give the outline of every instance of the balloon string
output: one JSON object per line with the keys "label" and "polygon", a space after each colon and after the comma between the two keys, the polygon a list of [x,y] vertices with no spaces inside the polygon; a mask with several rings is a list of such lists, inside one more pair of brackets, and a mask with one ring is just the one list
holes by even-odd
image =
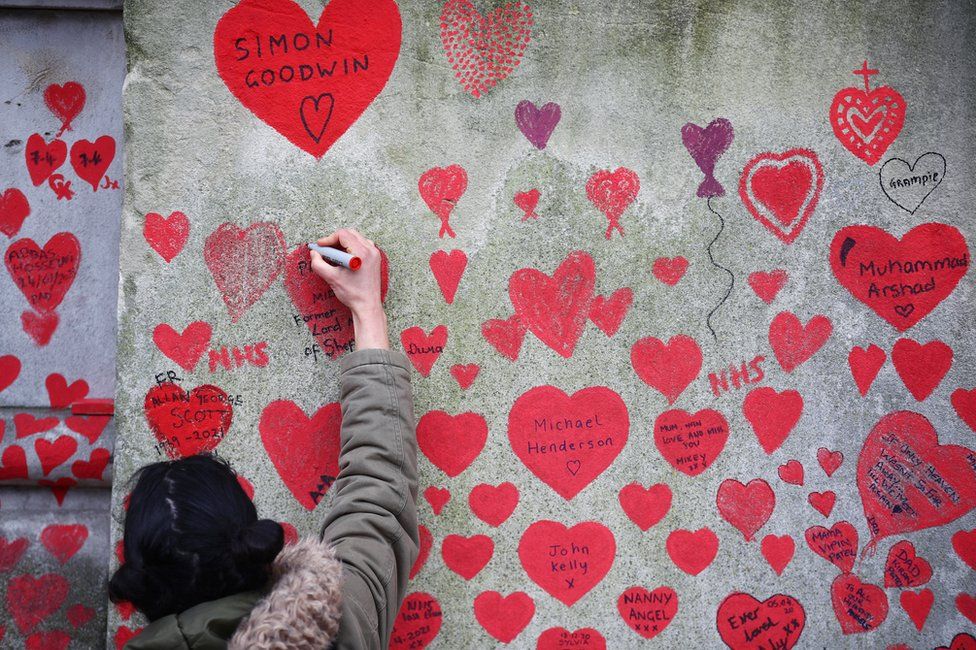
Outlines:
{"label": "balloon string", "polygon": [[708,314],[706,320],[707,327],[711,332],[716,342],[718,341],[717,335],[711,324],[711,318],[715,313],[727,300],[732,293],[735,283],[735,276],[731,270],[717,263],[714,258],[712,252],[712,247],[718,240],[724,230],[725,224],[723,217],[715,210],[711,206],[711,197],[708,197],[706,202],[709,211],[718,217],[720,227],[712,241],[708,244],[707,249],[708,256],[712,264],[716,267],[728,273],[730,279],[730,283],[727,291],[721,300]]}

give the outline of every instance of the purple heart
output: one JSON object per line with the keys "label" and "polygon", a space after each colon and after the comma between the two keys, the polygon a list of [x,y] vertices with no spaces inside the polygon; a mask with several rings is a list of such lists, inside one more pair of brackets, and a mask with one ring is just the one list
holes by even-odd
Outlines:
{"label": "purple heart", "polygon": [[534,103],[529,100],[522,100],[515,109],[515,118],[518,128],[533,145],[540,150],[545,148],[551,135],[561,118],[561,110],[559,105],[551,102],[546,104],[540,109],[536,107]]}
{"label": "purple heart", "polygon": [[724,196],[725,190],[713,175],[716,162],[720,155],[726,151],[733,141],[734,131],[731,122],[724,118],[716,118],[705,129],[691,122],[683,126],[681,132],[684,145],[706,178],[698,187],[697,196],[702,197]]}

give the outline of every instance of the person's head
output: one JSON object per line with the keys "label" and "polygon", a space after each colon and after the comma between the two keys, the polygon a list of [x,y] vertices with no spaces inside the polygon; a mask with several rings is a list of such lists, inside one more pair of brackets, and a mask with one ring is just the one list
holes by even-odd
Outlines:
{"label": "person's head", "polygon": [[284,541],[282,527],[272,520],[258,520],[255,507],[239,483],[236,475],[225,461],[210,455],[199,455],[145,466],[136,475],[137,482],[130,499],[124,525],[124,563],[109,581],[109,595],[114,602],[129,601],[151,620],[177,613],[203,602],[263,587],[269,576],[270,564],[282,549]]}

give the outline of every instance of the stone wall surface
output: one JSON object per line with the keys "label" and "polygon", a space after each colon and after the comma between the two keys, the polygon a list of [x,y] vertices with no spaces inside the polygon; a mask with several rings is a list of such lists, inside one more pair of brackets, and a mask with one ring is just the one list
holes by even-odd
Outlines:
{"label": "stone wall surface", "polygon": [[[117,416],[119,443],[113,501],[114,541],[129,476],[147,462],[215,448],[251,483],[259,512],[313,535],[327,508],[339,424],[333,410],[311,417],[338,398],[338,361],[350,324],[304,265],[303,243],[341,226],[357,227],[378,243],[389,259],[388,307],[393,345],[411,356],[420,429],[423,550],[393,647],[603,647],[767,647],[938,647],[974,629],[976,507],[974,285],[968,269],[976,168],[976,6],[971,2],[554,2],[335,0],[328,3],[282,0],[223,2],[127,0],[126,157],[119,302]],[[122,621],[111,612],[109,639]]]}

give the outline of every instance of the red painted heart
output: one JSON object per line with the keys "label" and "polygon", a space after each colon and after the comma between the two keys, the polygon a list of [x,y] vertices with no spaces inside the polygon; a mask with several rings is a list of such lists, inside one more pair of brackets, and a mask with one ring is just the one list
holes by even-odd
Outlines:
{"label": "red painted heart", "polygon": [[662,456],[676,469],[689,476],[697,476],[713,464],[726,445],[729,434],[728,424],[724,416],[718,410],[704,409],[693,414],[676,408],[661,414],[656,420],[654,426],[654,437],[655,443]]}
{"label": "red painted heart", "polygon": [[492,319],[482,324],[481,331],[483,336],[499,353],[513,361],[517,360],[527,329],[517,314],[506,320]]}
{"label": "red painted heart", "polygon": [[677,614],[678,606],[678,596],[672,588],[663,586],[650,591],[642,587],[635,586],[628,589],[622,593],[617,602],[618,612],[629,628],[645,639],[652,639],[665,630]]}
{"label": "red painted heart", "polygon": [[5,537],[0,537],[0,573],[4,573],[10,571],[19,562],[29,545],[28,539],[20,538],[8,542]]}
{"label": "red painted heart", "polygon": [[863,90],[853,87],[844,88],[835,95],[830,110],[830,122],[836,137],[850,152],[870,165],[874,165],[882,156],[899,134],[904,123],[906,108],[905,100],[897,91],[887,86],[881,86],[870,91]]}
{"label": "red painted heart", "polygon": [[483,416],[472,412],[467,412],[452,416],[443,411],[435,410],[427,413],[419,419],[416,426],[418,445],[426,457],[436,466],[451,478],[457,476],[467,468],[481,452],[487,440],[488,434],[487,424]]}
{"label": "red painted heart", "polygon": [[445,301],[449,304],[453,304],[457,289],[467,265],[468,259],[463,250],[453,250],[449,252],[441,250],[432,254],[429,261],[430,268],[434,275]]}
{"label": "red painted heart", "polygon": [[831,586],[831,599],[835,614],[844,635],[873,631],[883,623],[888,613],[888,601],[884,591],[875,585],[861,582],[855,575],[846,573],[836,577]]}
{"label": "red painted heart", "polygon": [[603,636],[596,630],[592,628],[582,628],[571,632],[563,627],[554,627],[546,630],[539,636],[536,646],[536,650],[563,650],[567,648],[574,648],[582,650],[606,650],[606,642]]}
{"label": "red painted heart", "polygon": [[49,239],[42,250],[32,239],[26,238],[15,241],[8,247],[5,256],[5,265],[13,280],[34,310],[43,314],[55,310],[61,303],[76,277],[81,261],[81,251],[78,239],[71,233],[63,232],[55,235]]}
{"label": "red painted heart", "polygon": [[51,408],[56,410],[69,408],[73,402],[86,398],[89,391],[89,385],[82,379],[76,380],[69,385],[66,379],[60,373],[53,373],[48,375],[45,381],[45,385],[48,393]]}
{"label": "red painted heart", "polygon": [[104,135],[92,142],[82,139],[77,141],[72,145],[70,155],[71,164],[79,178],[89,183],[93,187],[93,191],[97,191],[102,180],[115,157],[116,151],[116,141],[110,136]]}
{"label": "red painted heart", "polygon": [[451,499],[451,492],[446,488],[442,488],[431,486],[424,490],[423,495],[430,505],[432,510],[435,515],[440,515],[443,509]]}
{"label": "red painted heart", "polygon": [[52,442],[45,439],[39,439],[34,441],[34,448],[40,462],[44,476],[48,476],[53,470],[60,466],[76,453],[78,444],[76,439],[70,436],[60,436]]}
{"label": "red painted heart", "polygon": [[189,236],[190,224],[189,220],[183,212],[174,212],[167,218],[157,213],[146,213],[143,234],[146,241],[167,263],[171,262],[182,250]]}
{"label": "red painted heart", "polygon": [[561,602],[570,607],[582,598],[604,578],[612,566],[616,550],[614,534],[604,525],[594,522],[583,522],[568,528],[559,522],[542,520],[531,524],[522,535],[518,548],[519,559],[528,576],[548,593]]}
{"label": "red painted heart", "polygon": [[89,535],[88,528],[80,523],[72,525],[49,525],[41,532],[40,539],[43,546],[63,565],[82,548]]}
{"label": "red painted heart", "polygon": [[837,567],[844,573],[852,571],[857,558],[858,546],[858,534],[853,525],[845,521],[834,524],[830,529],[820,526],[809,527],[805,532],[805,540],[812,551]]}
{"label": "red painted heart", "polygon": [[667,484],[661,483],[645,488],[639,483],[635,482],[622,487],[618,497],[621,506],[628,518],[642,530],[645,531],[658,523],[669,512],[672,501],[672,493],[670,488]]}
{"label": "red painted heart", "polygon": [[483,483],[474,487],[469,494],[468,503],[472,511],[477,517],[491,526],[496,527],[505,522],[514,511],[518,504],[520,496],[517,488],[513,483],[506,482],[495,486]]}
{"label": "red painted heart", "polygon": [[779,269],[768,272],[763,272],[759,271],[751,273],[748,277],[748,283],[756,295],[767,304],[771,304],[775,299],[778,294],[788,281],[788,272],[782,269]]}
{"label": "red painted heart", "polygon": [[99,448],[92,451],[88,460],[79,460],[72,463],[71,470],[74,477],[80,480],[85,480],[87,479],[101,482],[106,468],[111,459],[111,453],[106,449]]}
{"label": "red painted heart", "polygon": [[976,571],[976,529],[968,531],[960,530],[953,534],[952,539],[952,544],[953,548],[959,557],[969,566]]}
{"label": "red painted heart", "polygon": [[813,492],[808,495],[808,501],[812,507],[822,514],[825,518],[829,518],[836,502],[836,494],[832,491],[825,491],[823,492]]}
{"label": "red painted heart", "polygon": [[924,401],[938,386],[951,367],[953,359],[953,349],[938,339],[922,345],[913,340],[904,338],[896,341],[892,351],[892,361],[896,371],[909,391],[917,401]]}
{"label": "red painted heart", "polygon": [[479,594],[474,600],[473,606],[476,619],[486,632],[499,641],[506,644],[512,642],[525,628],[534,616],[535,610],[535,603],[525,592],[515,592],[507,596],[503,596],[497,591],[487,591]]}
{"label": "red painted heart", "polygon": [[31,414],[23,413],[14,415],[13,419],[16,433],[16,438],[19,439],[45,432],[50,430],[57,426],[59,419],[53,416],[42,418],[38,418]]}
{"label": "red painted heart", "polygon": [[533,189],[528,191],[517,192],[513,197],[513,201],[516,206],[523,211],[523,215],[521,219],[523,222],[531,218],[537,219],[539,215],[535,211],[538,206],[539,201],[541,197],[541,192],[537,189]]}
{"label": "red painted heart", "polygon": [[209,347],[212,334],[212,328],[208,323],[200,321],[191,322],[180,334],[168,324],[162,323],[153,330],[153,340],[162,353],[188,372],[193,372],[199,360]]}
{"label": "red painted heart", "polygon": [[4,355],[0,357],[0,392],[11,386],[18,377],[20,373],[22,365],[18,357],[14,355]]}
{"label": "red painted heart", "polygon": [[237,322],[244,312],[256,302],[278,277],[285,262],[286,248],[284,237],[276,223],[259,222],[242,229],[231,223],[224,223],[206,238],[204,246],[204,258],[229,312],[232,322]]}
{"label": "red painted heart", "polygon": [[905,539],[895,544],[889,551],[884,569],[885,579],[885,587],[889,588],[893,587],[901,589],[925,585],[932,578],[932,568],[928,561],[916,554],[916,550],[913,544]]}
{"label": "red painted heart", "polygon": [[778,536],[770,534],[764,537],[761,542],[761,553],[771,567],[775,571],[777,575],[781,575],[793,558],[795,551],[795,544],[792,537],[788,535]]}
{"label": "red painted heart", "polygon": [[666,551],[676,566],[687,574],[694,576],[698,575],[710,565],[718,553],[719,543],[718,537],[709,528],[703,528],[693,532],[681,529],[671,532],[666,541]]}
{"label": "red painted heart", "polygon": [[37,314],[31,311],[26,311],[21,314],[22,328],[34,342],[36,346],[41,347],[48,345],[60,321],[58,314],[56,312],[52,312]]}
{"label": "red painted heart", "polygon": [[804,402],[802,396],[797,391],[789,390],[778,392],[768,386],[750,390],[743,403],[743,413],[750,423],[759,442],[765,453],[770,454],[781,446],[799,421],[803,411]]}
{"label": "red painted heart", "polygon": [[59,574],[47,574],[36,578],[30,575],[24,575],[11,579],[7,585],[6,599],[7,608],[21,634],[27,634],[53,614],[58,611],[66,598],[70,588],[68,580]]}
{"label": "red painted heart", "polygon": [[49,85],[44,92],[44,100],[47,107],[56,117],[62,121],[61,131],[71,130],[71,121],[80,114],[86,104],[86,94],[84,88],[80,83],[69,81],[62,85],[56,84]]}
{"label": "red painted heart", "polygon": [[586,191],[589,199],[604,215],[607,219],[609,224],[604,236],[609,240],[614,228],[623,236],[624,232],[619,220],[628,206],[634,202],[640,190],[640,181],[638,175],[632,170],[622,167],[613,171],[607,170],[601,170],[593,174],[587,182]]}
{"label": "red painted heart", "polygon": [[683,255],[671,258],[665,257],[657,258],[652,265],[652,273],[656,279],[668,286],[675,286],[683,277],[689,265],[688,261]]}
{"label": "red painted heart", "polygon": [[775,494],[766,481],[757,478],[744,485],[736,479],[726,479],[720,485],[716,495],[716,503],[720,516],[742,533],[746,541],[751,541],[757,531],[761,529],[769,519],[775,507]]}
{"label": "red painted heart", "polygon": [[785,243],[790,244],[798,237],[816,208],[824,182],[823,168],[816,153],[807,149],[792,149],[781,154],[763,153],[753,158],[745,167],[740,178],[739,190],[740,198],[752,216]]}
{"label": "red painted heart", "polygon": [[14,237],[19,231],[24,221],[30,215],[30,205],[25,195],[19,189],[11,188],[0,194],[0,231],[8,237]]}
{"label": "red painted heart", "polygon": [[[976,388],[970,389],[959,388],[952,393],[951,402],[955,411],[960,419],[976,433]],[[0,385],[2,385],[2,380],[0,380]]]}
{"label": "red painted heart", "polygon": [[792,485],[802,486],[804,483],[804,467],[798,460],[790,460],[778,467],[778,474],[781,480]]}
{"label": "red painted heart", "polygon": [[737,592],[729,595],[721,603],[716,614],[716,622],[719,635],[728,647],[736,650],[770,648],[789,650],[797,645],[805,625],[805,609],[794,597],[780,594],[772,596],[764,601],[760,601],[749,594]]}
{"label": "red painted heart", "polygon": [[865,397],[887,358],[885,351],[876,345],[872,344],[866,348],[854,346],[848,356],[848,362],[852,376],[860,394]]}
{"label": "red painted heart", "polygon": [[833,330],[830,319],[822,315],[814,315],[805,326],[793,312],[781,312],[773,318],[769,328],[768,338],[771,347],[780,365],[785,372],[789,373],[810,359],[829,339]]}
{"label": "red painted heart", "polygon": [[218,387],[210,385],[199,386],[188,392],[176,384],[167,382],[154,386],[147,392],[144,402],[144,409],[147,421],[163,450],[171,458],[175,459],[211,451],[219,444],[230,428],[233,417],[233,407],[226,393]]}
{"label": "red painted heart", "polygon": [[449,225],[449,219],[454,209],[467,189],[468,178],[465,169],[459,165],[451,165],[444,168],[438,167],[432,168],[423,173],[418,182],[418,189],[422,198],[429,208],[441,221],[441,226],[438,234],[442,239],[445,235],[454,238],[456,234]]}
{"label": "red painted heart", "polygon": [[462,390],[467,390],[472,385],[480,371],[480,365],[476,364],[455,364],[450,369],[450,373],[455,379]]}
{"label": "red painted heart", "polygon": [[39,134],[35,133],[28,138],[27,145],[24,150],[26,164],[33,186],[40,186],[56,171],[62,166],[67,158],[68,153],[66,143],[59,139],[54,139],[49,143]]}
{"label": "red painted heart", "polygon": [[428,334],[421,328],[416,326],[404,330],[401,334],[401,343],[405,353],[419,373],[425,377],[429,376],[433,366],[444,350],[448,336],[447,326],[439,325]]}
{"label": "red painted heart", "polygon": [[405,597],[394,623],[393,629],[389,643],[389,648],[396,650],[419,650],[425,648],[435,639],[439,632],[442,624],[442,609],[436,598],[426,593],[420,592],[414,592]]}
{"label": "red painted heart", "polygon": [[673,404],[681,394],[699,374],[702,364],[702,354],[697,342],[691,337],[683,335],[675,335],[670,338],[666,344],[658,338],[648,337],[638,340],[631,348],[631,364],[638,376],[644,383],[660,392],[667,400],[669,404]]}
{"label": "red painted heart", "polygon": [[832,451],[823,447],[817,449],[817,456],[818,462],[828,478],[832,476],[842,464],[844,459],[843,453],[839,451]]}
{"label": "red painted heart", "polygon": [[613,293],[609,299],[599,295],[595,296],[590,306],[589,319],[602,331],[609,337],[613,336],[619,329],[633,301],[633,291],[628,288],[621,288]]}
{"label": "red painted heart", "polygon": [[470,580],[482,570],[492,558],[494,551],[494,544],[490,537],[483,535],[476,535],[469,537],[465,537],[458,535],[448,535],[442,543],[441,552],[445,565],[451,570],[466,580]]}

